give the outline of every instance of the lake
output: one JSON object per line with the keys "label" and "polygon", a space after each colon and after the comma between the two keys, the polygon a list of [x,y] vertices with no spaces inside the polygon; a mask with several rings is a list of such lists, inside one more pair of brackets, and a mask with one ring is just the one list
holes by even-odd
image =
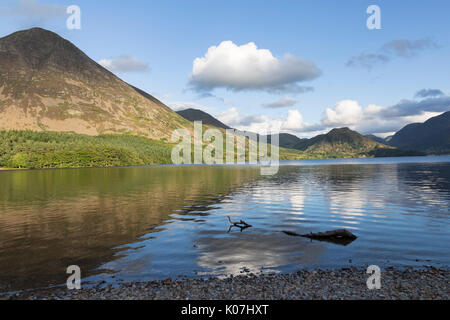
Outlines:
{"label": "lake", "polygon": [[[64,284],[67,278],[66,269],[70,264],[81,267],[83,281],[95,282],[140,281],[185,275],[191,277],[223,276],[228,274],[290,272],[305,268],[335,268],[375,264],[381,266],[421,266],[430,265],[448,268],[450,261],[450,156],[391,158],[293,161],[282,161],[277,175],[261,176],[257,166],[166,166],[84,169],[13,171],[0,171],[0,292]],[[346,245],[289,236],[281,231],[301,233],[326,231],[345,227],[359,238]],[[234,220],[244,220],[253,226],[247,229],[229,228],[228,215]]]}

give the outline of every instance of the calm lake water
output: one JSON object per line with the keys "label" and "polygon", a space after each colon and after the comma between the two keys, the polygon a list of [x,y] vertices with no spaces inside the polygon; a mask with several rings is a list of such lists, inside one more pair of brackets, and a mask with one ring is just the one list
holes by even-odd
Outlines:
{"label": "calm lake water", "polygon": [[[283,161],[276,176],[261,176],[259,168],[250,166],[169,166],[92,169],[16,171],[0,171],[0,291],[51,286],[65,283],[67,265],[81,266],[83,280],[93,283],[100,280],[108,282],[173,278],[181,274],[193,277],[234,274],[244,272],[289,272],[304,268],[332,268],[373,264],[381,266],[416,266],[433,265],[448,268],[450,261],[450,157],[424,157],[339,160]],[[282,230],[304,233],[346,228],[359,237],[347,246],[285,235]],[[234,220],[242,219],[254,226],[241,231],[235,228],[229,231],[228,214]]]}

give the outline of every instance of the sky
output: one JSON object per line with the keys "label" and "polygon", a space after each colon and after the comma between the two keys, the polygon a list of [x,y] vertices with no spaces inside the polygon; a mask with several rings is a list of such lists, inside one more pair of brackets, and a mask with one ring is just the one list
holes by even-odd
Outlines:
{"label": "sky", "polygon": [[[83,0],[58,1],[44,0],[0,0],[0,38],[16,31],[36,27],[52,30],[73,43],[93,59],[129,83],[153,95],[175,110],[195,108],[208,112],[223,122],[235,128],[263,133],[273,131],[289,132],[300,137],[309,137],[326,132],[335,127],[349,127],[364,134],[374,134],[384,137],[392,134],[410,122],[422,122],[450,109],[450,2],[446,0],[412,1],[349,0],[345,1],[268,1],[138,0],[131,1]],[[67,24],[67,6],[76,5],[80,10],[80,29],[68,29]],[[377,5],[380,11],[379,20],[372,20],[373,11],[367,12],[370,5]],[[379,22],[380,29],[368,29],[367,19],[372,23]]]}

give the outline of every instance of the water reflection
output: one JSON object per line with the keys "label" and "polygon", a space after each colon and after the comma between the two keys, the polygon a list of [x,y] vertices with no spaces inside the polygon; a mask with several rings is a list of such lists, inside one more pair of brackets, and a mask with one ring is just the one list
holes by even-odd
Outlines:
{"label": "water reflection", "polygon": [[234,187],[242,185],[258,176],[256,169],[232,170],[225,168],[180,168],[156,167],[145,168],[92,169],[78,170],[50,170],[19,172],[1,172],[0,177],[0,284],[15,287],[56,284],[65,282],[65,271],[68,265],[75,264],[80,266],[83,271],[83,276],[88,276],[103,263],[120,257],[121,245],[135,242],[141,235],[147,238],[153,233],[164,229],[164,225],[171,222],[169,215],[180,208],[187,214],[199,216],[203,216],[202,208],[207,204],[217,203],[220,196],[229,193]]}
{"label": "water reflection", "polygon": [[[88,279],[113,281],[110,272],[115,274],[115,280],[143,280],[175,277],[179,274],[194,276],[236,274],[243,272],[286,272],[313,266],[333,267],[348,266],[350,258],[353,265],[374,264],[423,265],[423,261],[442,266],[449,265],[450,157],[440,157],[433,163],[408,163],[407,159],[392,160],[388,163],[374,163],[370,160],[350,165],[346,164],[309,166],[299,165],[282,166],[276,176],[260,176],[258,169],[253,167],[168,167],[10,172],[0,172],[0,285],[16,288],[43,286],[65,282],[65,268],[71,264],[79,264]],[[345,246],[285,235],[284,231],[302,234],[340,228],[349,229],[358,236],[357,240]],[[228,215],[234,220],[242,219],[253,226],[244,230],[233,229],[229,232]]]}

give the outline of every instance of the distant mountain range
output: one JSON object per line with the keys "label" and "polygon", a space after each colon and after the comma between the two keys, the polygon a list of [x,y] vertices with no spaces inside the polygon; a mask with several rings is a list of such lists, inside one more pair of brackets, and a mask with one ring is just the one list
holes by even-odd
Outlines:
{"label": "distant mountain range", "polygon": [[[395,134],[384,139],[380,137],[370,134],[364,136],[347,128],[336,128],[327,133],[308,139],[302,139],[292,134],[284,133],[279,133],[279,143],[280,147],[299,150],[312,154],[325,154],[329,155],[335,153],[340,155],[365,154],[379,156],[393,156],[412,155],[435,154],[450,154],[450,110],[438,116],[431,118],[423,123],[413,123],[407,125]],[[201,120],[208,124],[216,125],[222,128],[228,129],[229,127],[205,112],[194,109],[190,109],[177,112],[190,121],[196,121]],[[270,135],[268,140],[270,143]]]}
{"label": "distant mountain range", "polygon": [[[377,156],[394,156],[417,155],[422,155],[422,152],[400,150],[393,146],[387,145],[383,139],[375,136],[364,136],[348,128],[336,128],[325,134],[319,135],[309,139],[302,139],[294,135],[287,133],[279,133],[279,146],[284,148],[297,150],[310,157],[316,158],[331,157],[329,158],[346,157]],[[178,111],[179,114],[186,117],[189,121],[203,121],[208,124],[218,124],[222,128],[228,129],[229,127],[207,113],[203,111],[195,109],[190,109],[183,111]],[[271,142],[269,135],[267,141]]]}
{"label": "distant mountain range", "polygon": [[173,130],[179,128],[191,128],[192,124],[152,96],[126,83],[91,59],[74,45],[53,32],[38,28],[17,32],[0,39],[0,130],[14,129],[19,130],[28,129],[36,131],[67,131],[90,135],[96,135],[104,133],[127,133],[155,139],[169,138]]}

